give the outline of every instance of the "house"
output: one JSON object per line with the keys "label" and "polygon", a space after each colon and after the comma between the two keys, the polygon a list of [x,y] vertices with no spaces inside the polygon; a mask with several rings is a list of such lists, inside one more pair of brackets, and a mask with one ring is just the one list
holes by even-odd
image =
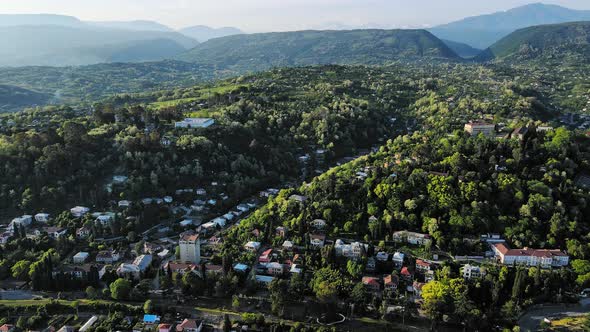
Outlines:
{"label": "house", "polygon": [[31,225],[33,218],[31,215],[24,215],[20,217],[14,218],[8,226],[9,230],[14,231],[15,227],[27,227]]}
{"label": "house", "polygon": [[89,256],[89,253],[87,252],[78,252],[77,254],[73,256],[73,263],[76,264],[81,264],[85,263]]}
{"label": "house", "polygon": [[225,214],[224,213],[223,218],[228,221],[232,221],[235,217],[236,216],[232,213],[230,212]]}
{"label": "house", "polygon": [[276,236],[283,237],[283,238],[286,237],[287,233],[287,228],[282,226],[280,226],[276,228],[275,231]]}
{"label": "house", "polygon": [[137,265],[125,263],[123,263],[117,268],[116,273],[119,277],[126,278],[131,278],[136,280],[140,279],[141,272],[139,267]]}
{"label": "house", "polygon": [[420,259],[416,259],[416,271],[422,273],[426,273],[426,272],[431,270],[431,265],[430,263]]}
{"label": "house", "polygon": [[104,226],[108,226],[114,219],[115,216],[114,213],[95,213],[97,214],[93,214],[93,216],[96,216],[95,222],[99,223]]}
{"label": "house", "polygon": [[402,267],[401,271],[400,272],[401,277],[406,280],[411,280],[413,277],[412,273],[411,273],[407,267]]}
{"label": "house", "polygon": [[569,256],[560,250],[556,249],[552,250],[544,249],[532,249],[528,248],[520,249],[511,249],[504,243],[494,243],[491,247],[497,260],[502,264],[507,265],[514,265],[539,266],[543,268],[562,267],[569,265]]}
{"label": "house", "polygon": [[68,325],[64,326],[57,331],[58,332],[75,332],[76,330],[77,329],[72,326],[66,326]]}
{"label": "house", "polygon": [[118,202],[118,207],[122,208],[126,208],[130,207],[132,203],[130,202],[132,201],[126,200],[122,200]]}
{"label": "house", "polygon": [[327,224],[325,220],[321,219],[316,219],[312,221],[311,220],[310,225],[316,229],[323,229],[325,228]]}
{"label": "house", "polygon": [[248,205],[246,204],[240,204],[236,206],[236,209],[242,212],[248,212],[250,209]]}
{"label": "house", "polygon": [[375,292],[379,292],[381,288],[378,278],[366,276],[362,278],[362,283],[368,291]]}
{"label": "house", "polygon": [[405,256],[403,253],[399,252],[395,252],[393,256],[393,260],[394,264],[396,267],[400,267],[403,266]]}
{"label": "house", "polygon": [[379,261],[383,261],[382,262],[388,261],[389,257],[389,254],[385,252],[378,252],[375,258]]}
{"label": "house", "polygon": [[85,264],[87,265],[77,266],[65,265],[55,269],[55,270],[51,272],[54,277],[59,274],[69,275],[73,278],[78,279],[84,279],[90,271],[91,265]]}
{"label": "house", "polygon": [[310,245],[315,248],[317,249],[322,248],[324,247],[325,241],[326,236],[322,234],[311,234],[310,237]]}
{"label": "house", "polygon": [[480,134],[480,133],[484,135],[484,136],[493,137],[495,136],[495,126],[496,125],[483,122],[470,122],[466,124],[465,123],[464,129],[468,134],[472,136],[476,136]]}
{"label": "house", "polygon": [[0,332],[12,332],[16,330],[16,327],[14,325],[10,324],[5,324],[1,326],[0,327]]}
{"label": "house", "polygon": [[368,272],[374,272],[376,269],[376,261],[374,257],[369,257],[366,264],[365,269]]}
{"label": "house", "polygon": [[260,242],[250,241],[249,242],[245,244],[244,248],[248,251],[253,252],[257,252],[259,249],[261,245]]}
{"label": "house", "polygon": [[289,251],[293,249],[294,245],[293,245],[292,241],[287,240],[285,241],[284,241],[282,245],[283,249],[288,250],[289,250]]}
{"label": "house", "polygon": [[158,332],[171,332],[172,330],[172,324],[163,323],[158,325]]}
{"label": "house", "polygon": [[482,277],[486,275],[485,269],[482,268],[478,266],[475,266],[468,264],[461,266],[461,273],[465,279],[471,280],[472,279],[477,279]]}
{"label": "house", "polygon": [[289,271],[291,273],[300,274],[302,271],[302,269],[296,264],[292,264]]}
{"label": "house", "polygon": [[250,268],[246,265],[241,263],[238,263],[233,266],[234,271],[241,273],[247,273],[249,269]]}
{"label": "house", "polygon": [[204,188],[197,188],[196,191],[196,195],[203,196],[204,196],[208,193],[207,192]]}
{"label": "house", "polygon": [[341,239],[336,240],[334,247],[336,255],[339,256],[343,256],[349,259],[357,260],[363,257],[366,253],[368,249],[368,244],[363,244],[359,242],[354,242],[350,244],[345,244]]}
{"label": "house", "polygon": [[196,264],[187,262],[176,262],[170,261],[165,264],[164,268],[167,272],[169,269],[172,273],[176,273],[182,275],[183,275],[188,272],[198,272],[199,267]]}
{"label": "house", "polygon": [[160,317],[156,315],[146,314],[145,314],[143,318],[143,323],[146,324],[153,325],[159,323],[160,319]]}
{"label": "house", "polygon": [[89,330],[96,322],[98,320],[98,316],[94,315],[95,316],[90,317],[79,330],[79,332],[85,332]]}
{"label": "house", "polygon": [[201,332],[203,326],[203,322],[202,321],[198,321],[194,319],[184,319],[181,323],[176,326],[176,331],[179,332]]}
{"label": "house", "polygon": [[76,237],[79,239],[84,239],[88,238],[91,234],[91,229],[88,227],[84,226],[79,228],[76,230]]}
{"label": "house", "polygon": [[384,276],[383,279],[384,289],[387,290],[393,291],[397,290],[399,283],[399,278],[398,276],[389,274],[389,275]]}
{"label": "house", "polygon": [[154,255],[161,251],[163,249],[162,246],[159,245],[154,243],[149,242],[145,242],[144,245],[143,252],[149,254]]}
{"label": "house", "polygon": [[35,221],[41,223],[45,223],[49,221],[50,217],[50,215],[46,213],[39,213],[34,216]]}
{"label": "house", "polygon": [[423,286],[424,288],[425,283],[421,283],[416,281],[414,281],[411,287],[413,291],[416,296],[421,297]]}
{"label": "house", "polygon": [[299,195],[294,194],[289,197],[289,200],[291,200],[295,201],[299,203],[303,203],[308,199],[305,196]]}
{"label": "house", "polygon": [[187,129],[196,128],[207,128],[213,125],[215,122],[213,119],[209,118],[186,118],[183,120],[175,123],[175,128],[183,128]]}
{"label": "house", "polygon": [[188,227],[193,225],[193,220],[189,219],[185,219],[180,222],[180,226],[183,227]]}
{"label": "house", "polygon": [[0,233],[0,244],[4,244],[8,243],[8,242],[13,235],[13,233],[11,232],[2,232],[4,233]]}
{"label": "house", "polygon": [[50,237],[54,239],[58,239],[63,236],[67,234],[67,230],[66,228],[56,227],[43,227],[40,229],[38,229],[34,232],[36,236],[40,236],[44,233],[45,233]]}
{"label": "house", "polygon": [[226,224],[227,220],[223,217],[217,217],[210,222],[213,222],[217,226],[222,228],[226,226]]}
{"label": "house", "polygon": [[414,232],[406,231],[400,231],[393,233],[392,238],[393,242],[399,242],[406,243],[414,245],[426,245],[432,242],[428,234],[423,234]]}
{"label": "house", "polygon": [[517,139],[522,142],[525,138],[528,132],[529,132],[529,128],[527,127],[518,127],[520,128],[516,128],[511,134],[511,138],[513,139]]}
{"label": "house", "polygon": [[163,199],[166,204],[170,204],[173,203],[174,200],[173,197],[169,196],[164,196]]}
{"label": "house", "polygon": [[80,206],[77,206],[69,210],[73,217],[80,218],[89,212],[90,210],[89,208]]}
{"label": "house", "polygon": [[106,250],[108,251],[102,251],[98,252],[98,253],[95,260],[97,263],[110,264],[117,262],[120,258],[120,256],[118,252],[110,250]]}
{"label": "house", "polygon": [[275,278],[271,276],[256,275],[255,278],[256,281],[259,285],[267,287]]}
{"label": "house", "polygon": [[140,272],[144,272],[148,269],[152,262],[152,255],[142,255],[140,256],[139,256],[134,260],[133,265],[137,266],[139,268]]}
{"label": "house", "polygon": [[273,250],[271,249],[269,249],[265,251],[260,255],[259,260],[258,258],[259,263],[268,263],[271,261],[272,255],[271,257]]}
{"label": "house", "polygon": [[267,272],[272,275],[277,276],[279,276],[283,274],[284,273],[284,269],[283,265],[277,262],[272,262],[267,264],[266,263]]}

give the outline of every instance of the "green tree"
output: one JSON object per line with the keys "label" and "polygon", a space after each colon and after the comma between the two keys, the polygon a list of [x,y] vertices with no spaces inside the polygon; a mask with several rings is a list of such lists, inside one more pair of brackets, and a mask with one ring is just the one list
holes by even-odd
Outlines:
{"label": "green tree", "polygon": [[109,285],[110,293],[111,297],[116,300],[123,300],[128,299],[131,291],[131,284],[127,279],[119,278]]}

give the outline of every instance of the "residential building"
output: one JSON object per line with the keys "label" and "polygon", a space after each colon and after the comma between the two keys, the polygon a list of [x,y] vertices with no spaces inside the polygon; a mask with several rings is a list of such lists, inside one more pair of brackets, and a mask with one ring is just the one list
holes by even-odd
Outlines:
{"label": "residential building", "polygon": [[461,273],[465,279],[477,279],[482,277],[485,276],[485,269],[481,268],[481,267],[468,264],[461,266]]}
{"label": "residential building", "polygon": [[431,270],[431,265],[430,263],[420,259],[416,259],[416,271],[422,273],[426,273],[426,272]]}
{"label": "residential building", "polygon": [[233,266],[234,271],[241,273],[247,273],[249,269],[249,268],[246,264],[238,263]]}
{"label": "residential building", "polygon": [[180,255],[180,260],[184,262],[191,262],[199,265],[201,259],[200,254],[200,239],[198,234],[185,234],[179,239]]}
{"label": "residential building", "polygon": [[140,272],[144,272],[148,269],[152,262],[152,255],[142,255],[140,256],[139,256],[134,260],[133,265],[137,266],[139,268]]}
{"label": "residential building", "polygon": [[16,227],[25,227],[25,228],[31,225],[33,218],[31,215],[23,215],[23,216],[15,218],[12,220],[8,227],[9,230],[13,232]]}
{"label": "residential building", "polygon": [[368,272],[374,272],[376,269],[376,261],[374,257],[369,257],[366,264],[365,269]]}
{"label": "residential building", "polygon": [[81,264],[85,263],[89,256],[89,253],[87,252],[78,252],[77,254],[73,256],[73,263],[76,264]]}
{"label": "residential building", "polygon": [[256,275],[255,278],[256,281],[259,285],[267,287],[274,279],[274,277],[270,276]]}
{"label": "residential building", "polygon": [[368,244],[363,244],[359,242],[354,242],[350,244],[345,244],[341,239],[336,240],[334,247],[336,255],[339,256],[343,256],[349,259],[353,259],[354,260],[362,258],[366,253],[368,249]]}
{"label": "residential building", "polygon": [[397,290],[399,283],[399,278],[398,276],[389,274],[389,275],[384,276],[383,281],[385,291],[386,290],[394,291]]}
{"label": "residential building", "polygon": [[253,252],[257,252],[259,249],[261,245],[260,242],[250,241],[249,242],[245,244],[244,248],[248,251]]}
{"label": "residential building", "polygon": [[395,266],[399,268],[399,267],[403,266],[405,256],[403,253],[399,252],[395,252],[393,256],[393,261]]}
{"label": "residential building", "polygon": [[312,234],[308,237],[310,237],[310,245],[315,248],[317,249],[319,248],[323,248],[325,244],[325,240],[326,236],[322,234]]}
{"label": "residential building", "polygon": [[389,260],[389,254],[385,252],[378,252],[376,255],[376,260],[384,262]]}
{"label": "residential building", "polygon": [[86,207],[81,206],[77,206],[71,209],[70,208],[71,215],[77,218],[80,218],[86,214],[89,213],[90,209]]}
{"label": "residential building", "polygon": [[12,332],[16,330],[16,329],[15,325],[9,324],[5,324],[1,326],[0,327],[0,332]]}
{"label": "residential building", "polygon": [[141,272],[138,266],[133,264],[123,263],[116,269],[116,274],[120,277],[136,279],[136,280],[140,279]]}
{"label": "residential building", "polygon": [[528,248],[520,249],[511,249],[504,243],[496,243],[491,245],[496,258],[501,264],[508,265],[514,265],[539,266],[543,268],[560,267],[567,266],[569,263],[569,256],[560,250],[556,249],[552,250],[544,249],[532,249]]}
{"label": "residential building", "polygon": [[88,227],[84,226],[79,228],[76,230],[76,237],[80,239],[84,239],[88,238],[91,234],[91,229]]}
{"label": "residential building", "polygon": [[176,326],[176,331],[179,332],[201,332],[203,326],[203,322],[202,321],[198,321],[194,319],[184,319],[181,323]]}
{"label": "residential building", "polygon": [[286,237],[287,233],[287,228],[282,226],[280,226],[276,228],[275,231],[276,236],[283,237],[283,238]]}
{"label": "residential building", "polygon": [[284,269],[283,265],[277,262],[272,262],[267,264],[266,265],[268,274],[274,275],[275,276],[279,276],[283,274],[284,273]]}
{"label": "residential building", "polygon": [[162,323],[158,325],[158,332],[171,332],[172,330],[172,324],[164,323]]}
{"label": "residential building", "polygon": [[110,264],[117,262],[120,258],[120,256],[118,252],[110,250],[105,250],[107,251],[101,251],[97,253],[96,259],[95,259],[97,263]]}
{"label": "residential building", "polygon": [[375,292],[379,292],[381,288],[378,278],[366,276],[362,278],[362,283],[366,288],[368,291]]}
{"label": "residential building", "polygon": [[496,125],[483,122],[470,122],[466,124],[465,123],[464,130],[472,136],[476,136],[480,134],[480,133],[486,136],[490,137],[494,137],[495,135],[495,126]]}
{"label": "residential building", "polygon": [[122,200],[118,202],[118,207],[121,208],[127,208],[131,206],[132,202],[128,200]]}
{"label": "residential building", "polygon": [[145,314],[143,318],[143,323],[146,324],[151,325],[158,324],[160,321],[160,317],[156,315],[149,314]]}
{"label": "residential building", "polygon": [[393,233],[392,238],[393,242],[401,242],[410,244],[415,245],[425,245],[431,243],[430,235],[424,234],[414,232],[406,231],[400,231]]}
{"label": "residential building", "polygon": [[169,269],[172,273],[176,273],[182,275],[183,275],[188,272],[199,272],[199,268],[196,264],[187,262],[176,262],[170,261],[165,264],[164,268],[167,272]]}
{"label": "residential building", "polygon": [[154,243],[149,242],[145,242],[144,245],[143,251],[144,253],[154,255],[161,251],[163,249],[162,246]]}
{"label": "residential building", "polygon": [[209,118],[186,118],[182,121],[176,122],[175,124],[175,128],[207,128],[213,125],[215,122],[213,119]]}
{"label": "residential building", "polygon": [[292,242],[292,241],[287,240],[283,242],[282,247],[286,250],[292,250],[294,246]]}
{"label": "residential building", "polygon": [[323,229],[326,227],[327,223],[325,220],[321,219],[316,219],[312,221],[311,221],[310,225],[316,229]]}
{"label": "residential building", "polygon": [[56,227],[43,227],[40,229],[38,229],[34,232],[36,236],[40,236],[44,233],[45,233],[50,237],[54,239],[58,239],[63,236],[67,234],[67,230],[66,228]]}
{"label": "residential building", "polygon": [[268,249],[261,254],[258,260],[260,264],[261,263],[268,263],[271,261],[273,249]]}
{"label": "residential building", "polygon": [[34,216],[35,220],[36,221],[40,223],[45,223],[49,221],[50,217],[50,215],[46,213],[39,213]]}

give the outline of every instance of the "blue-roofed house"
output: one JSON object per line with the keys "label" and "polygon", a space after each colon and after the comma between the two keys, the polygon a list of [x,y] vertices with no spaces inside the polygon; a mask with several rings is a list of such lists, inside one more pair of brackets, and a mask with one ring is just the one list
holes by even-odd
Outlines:
{"label": "blue-roofed house", "polygon": [[159,323],[160,319],[160,317],[156,315],[146,314],[145,314],[143,319],[143,323],[146,324],[154,324]]}
{"label": "blue-roofed house", "polygon": [[240,263],[238,263],[234,265],[234,271],[242,273],[247,273],[247,272],[249,268],[247,265]]}

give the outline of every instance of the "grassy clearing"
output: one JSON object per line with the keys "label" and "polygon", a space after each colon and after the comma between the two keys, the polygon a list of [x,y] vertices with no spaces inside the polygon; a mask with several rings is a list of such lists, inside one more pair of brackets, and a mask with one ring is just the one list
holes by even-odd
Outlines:
{"label": "grassy clearing", "polygon": [[585,315],[583,316],[569,317],[565,317],[561,319],[552,321],[550,326],[552,331],[589,331],[590,327],[588,323],[590,316]]}

